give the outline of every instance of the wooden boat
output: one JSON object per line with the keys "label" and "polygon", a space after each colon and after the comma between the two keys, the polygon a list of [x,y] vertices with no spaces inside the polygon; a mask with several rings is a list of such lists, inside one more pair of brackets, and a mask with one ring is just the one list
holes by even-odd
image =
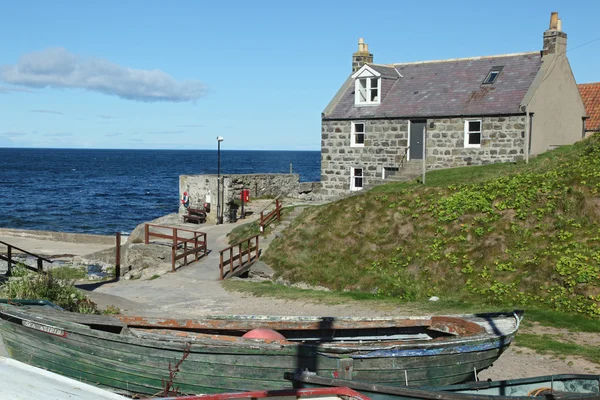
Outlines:
{"label": "wooden boat", "polygon": [[0,392],[0,398],[5,399],[33,400],[48,399],[68,399],[91,400],[127,400],[128,398],[79,381],[38,368],[23,363],[9,358],[0,357],[0,376],[3,377]]}
{"label": "wooden boat", "polygon": [[425,400],[429,399],[444,400],[463,400],[486,399],[492,400],[509,399],[529,399],[536,396],[557,399],[600,399],[600,375],[565,374],[499,381],[484,381],[444,386],[414,388],[355,381],[317,376],[313,373],[303,372],[285,373],[286,379],[292,381],[295,388],[320,388],[344,386],[353,389],[374,400]]}
{"label": "wooden boat", "polygon": [[290,389],[263,391],[256,391],[199,395],[158,398],[153,397],[152,400],[255,400],[259,399],[274,400],[370,400],[369,398],[351,389],[343,387],[337,387],[333,388],[305,389]]}
{"label": "wooden boat", "polygon": [[[235,391],[276,389],[290,384],[283,379],[284,373],[307,369],[320,375],[391,384],[440,385],[456,383],[471,379],[474,372],[489,367],[510,344],[518,328],[522,312],[476,314],[472,315],[393,318],[348,318],[253,316],[217,316],[194,320],[176,320],[138,317],[76,314],[44,307],[0,304],[0,334],[11,357],[55,372],[99,385],[135,393],[154,394],[161,390],[163,380],[169,379],[169,369],[181,360],[180,370],[174,381],[181,393],[218,393]],[[262,332],[265,328],[280,339],[242,337]]]}

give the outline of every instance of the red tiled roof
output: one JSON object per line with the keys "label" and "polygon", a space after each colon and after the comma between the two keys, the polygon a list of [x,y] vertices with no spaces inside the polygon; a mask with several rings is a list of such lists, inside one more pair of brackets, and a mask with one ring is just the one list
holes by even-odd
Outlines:
{"label": "red tiled roof", "polygon": [[588,118],[586,122],[586,131],[600,131],[600,82],[595,83],[579,84],[578,86],[585,108]]}

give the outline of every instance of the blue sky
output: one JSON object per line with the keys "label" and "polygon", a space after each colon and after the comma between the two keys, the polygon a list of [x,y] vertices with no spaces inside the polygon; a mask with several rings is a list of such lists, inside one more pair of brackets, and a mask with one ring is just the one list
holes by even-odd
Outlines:
{"label": "blue sky", "polygon": [[0,12],[0,147],[134,148],[157,149],[214,149],[217,135],[225,138],[222,149],[320,150],[320,114],[351,72],[351,55],[356,50],[358,37],[364,37],[376,63],[404,62],[534,51],[542,49],[542,32],[548,28],[550,11],[558,11],[568,38],[568,54],[577,82],[600,82],[600,33],[598,29],[599,1],[437,1],[417,2],[389,1],[232,1],[226,2],[188,1],[84,1],[5,1]]}

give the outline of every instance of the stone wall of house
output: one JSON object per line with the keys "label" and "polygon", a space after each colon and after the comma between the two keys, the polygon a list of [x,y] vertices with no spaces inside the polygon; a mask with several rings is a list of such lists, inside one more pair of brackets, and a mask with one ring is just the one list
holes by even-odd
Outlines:
{"label": "stone wall of house", "polygon": [[[364,186],[382,178],[382,169],[386,167],[398,167],[405,154],[409,139],[409,119],[388,119],[384,120],[361,120],[365,125],[365,147],[351,147],[352,121],[346,120],[342,121],[328,120],[322,121],[321,166],[321,192],[323,197],[330,199],[348,194],[350,190],[351,168],[363,168]],[[525,121],[525,116],[498,116],[477,118],[439,118],[427,120],[426,163],[428,169],[435,169],[503,162],[516,161],[523,158]],[[464,148],[464,131],[465,121],[474,119],[482,120],[481,146],[477,148]]]}
{"label": "stone wall of house", "polygon": [[[461,118],[441,119],[428,120],[427,131],[426,153],[427,157],[426,164],[428,169],[435,169],[505,162],[514,162],[524,159],[524,147],[525,115],[522,116],[511,116],[472,118],[465,119]],[[482,120],[482,127],[481,146],[477,148],[464,148],[464,127],[465,121],[474,119]],[[433,127],[429,126],[431,121],[435,122]]]}
{"label": "stone wall of house", "polygon": [[[179,179],[179,192],[180,198],[185,190],[189,195],[191,208],[201,208],[204,203],[210,203],[210,210],[207,214],[207,223],[216,223],[217,216],[218,186],[221,192],[221,197],[219,203],[223,210],[222,214],[226,222],[233,202],[239,200],[243,189],[249,189],[251,199],[259,197],[275,197],[279,196],[309,200],[320,199],[320,182],[299,182],[299,174],[221,174],[221,186],[217,181],[217,175],[182,175]],[[178,213],[186,213],[185,208],[181,205]]]}
{"label": "stone wall of house", "polygon": [[393,166],[399,164],[407,146],[408,134],[408,120],[377,120],[365,121],[365,140],[364,147],[351,147],[351,121],[322,121],[321,163],[321,183],[323,195],[329,198],[346,194],[350,189],[351,167],[362,167],[367,185],[369,180],[381,174],[381,166]]}

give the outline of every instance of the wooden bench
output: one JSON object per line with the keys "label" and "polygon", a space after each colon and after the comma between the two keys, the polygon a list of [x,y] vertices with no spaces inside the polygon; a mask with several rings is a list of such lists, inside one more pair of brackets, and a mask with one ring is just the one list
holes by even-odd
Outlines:
{"label": "wooden bench", "polygon": [[187,214],[182,215],[184,223],[185,222],[198,223],[204,223],[206,220],[206,212],[204,208],[197,209],[191,208],[187,208]]}

